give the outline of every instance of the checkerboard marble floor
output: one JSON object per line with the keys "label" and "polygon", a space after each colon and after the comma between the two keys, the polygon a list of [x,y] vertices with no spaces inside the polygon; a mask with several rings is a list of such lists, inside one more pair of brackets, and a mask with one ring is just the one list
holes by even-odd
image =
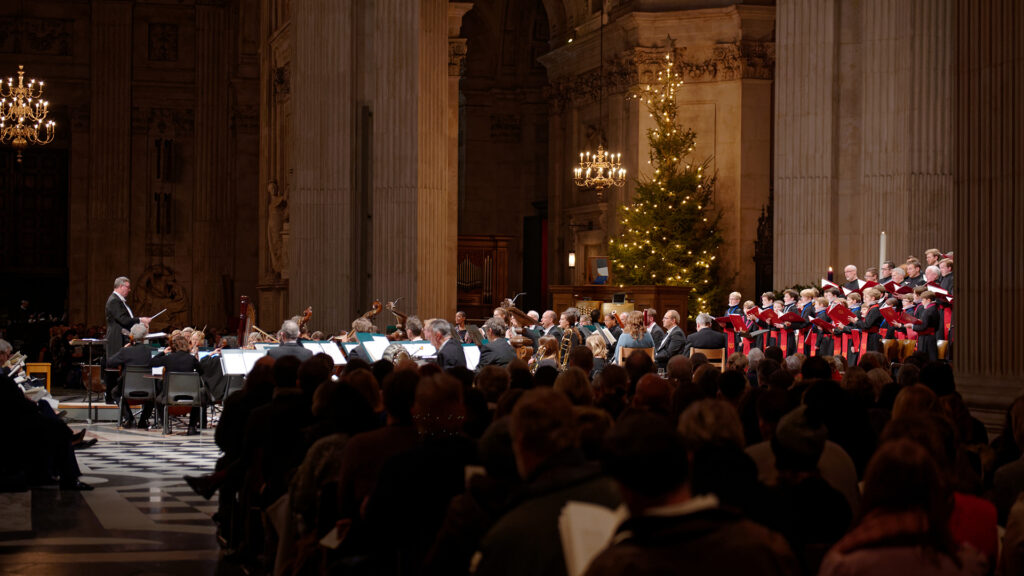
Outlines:
{"label": "checkerboard marble floor", "polygon": [[183,475],[199,475],[212,471],[219,454],[210,429],[197,436],[163,435],[158,431],[118,430],[114,424],[90,424],[86,437],[99,439],[94,447],[76,452],[83,475],[82,480],[96,487],[90,492],[67,492],[52,488],[36,488],[26,493],[0,494],[0,574],[101,574],[111,576],[126,574],[239,574],[235,566],[222,562],[211,517],[216,510],[216,499],[208,501],[192,492],[183,479]]}

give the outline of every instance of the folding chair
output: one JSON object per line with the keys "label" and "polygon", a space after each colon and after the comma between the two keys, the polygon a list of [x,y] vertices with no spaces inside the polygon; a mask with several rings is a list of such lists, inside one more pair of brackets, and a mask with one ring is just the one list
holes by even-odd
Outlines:
{"label": "folding chair", "polygon": [[119,403],[119,412],[122,416],[125,412],[125,407],[140,406],[146,402],[154,402],[156,398],[156,380],[151,377],[151,368],[143,366],[143,367],[132,366],[125,368],[121,397]]}
{"label": "folding chair", "polygon": [[644,348],[617,347],[616,353],[617,355],[617,362],[620,366],[624,366],[626,361],[630,355],[637,351],[645,352],[654,362],[655,355],[655,351],[654,347]]}
{"label": "folding chair", "polygon": [[725,368],[726,357],[725,355],[726,349],[724,348],[709,349],[697,348],[690,348],[690,354],[691,358],[695,353],[701,353],[705,355],[710,365],[718,367],[720,371],[724,372]]}
{"label": "folding chair", "polygon": [[195,372],[166,372],[164,378],[164,392],[165,398],[163,408],[163,434],[171,434],[171,425],[170,421],[171,409],[175,407],[178,417],[183,413],[179,411],[183,407],[188,407],[184,414],[188,414],[192,408],[199,408],[203,407],[202,388],[202,381],[200,375]]}

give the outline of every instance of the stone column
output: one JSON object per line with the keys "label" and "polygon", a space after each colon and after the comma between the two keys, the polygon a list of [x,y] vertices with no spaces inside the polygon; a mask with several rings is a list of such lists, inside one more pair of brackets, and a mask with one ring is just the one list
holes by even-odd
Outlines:
{"label": "stone column", "polygon": [[1019,303],[1024,292],[1024,268],[1020,264],[1019,252],[1024,242],[1024,148],[1020,141],[1024,126],[1024,46],[1024,10],[1015,0],[957,0],[955,10],[955,111],[956,205],[953,216],[958,250],[955,258],[956,301],[954,360],[958,387],[976,415],[992,427],[1001,426],[1005,407],[1021,393],[1024,382],[1024,355],[1014,348],[1020,344],[1019,321],[1009,310]]}
{"label": "stone column", "polygon": [[952,213],[953,186],[952,67],[952,0],[852,0],[848,2],[785,0],[778,3],[778,58],[776,93],[775,253],[774,272],[776,287],[817,281],[831,264],[837,271],[850,262],[862,268],[879,265],[879,232],[887,232],[888,258],[900,263],[911,253],[921,257],[927,248],[951,249],[952,219],[940,216]]}
{"label": "stone column", "polygon": [[349,250],[350,236],[344,225],[349,216],[352,193],[351,138],[352,134],[352,55],[351,51],[352,11],[350,3],[331,0],[295,0],[292,7],[294,53],[291,88],[292,92],[295,184],[290,196],[289,313],[299,313],[307,306],[313,306],[317,326],[325,330],[336,330],[350,323],[351,291],[354,276],[353,263]]}
{"label": "stone column", "polygon": [[[447,272],[454,277],[458,245],[459,187],[460,160],[459,155],[459,130],[460,108],[459,85],[465,70],[465,60],[467,52],[467,39],[460,37],[463,16],[474,6],[469,2],[449,2],[448,7],[448,70],[447,103],[447,207],[444,219],[450,224],[449,237],[452,268]],[[449,310],[446,301],[440,314],[446,318],[454,318],[454,309]],[[455,306],[457,297],[456,288],[452,283],[452,294],[451,306]]]}
{"label": "stone column", "polygon": [[197,322],[216,324],[224,320],[228,312],[223,301],[222,278],[233,274],[233,250],[222,249],[220,244],[233,235],[234,204],[227,178],[231,162],[229,156],[229,59],[232,52],[230,41],[234,36],[229,29],[227,8],[218,2],[197,3],[195,8],[196,28],[196,60],[195,165],[195,182],[191,216],[182,224],[191,226],[192,252],[192,317]]}
{"label": "stone column", "polygon": [[835,182],[833,177],[834,143],[834,54],[836,50],[835,0],[780,0],[777,5],[776,19],[777,27],[775,182],[774,273],[776,288],[799,282],[816,281],[829,264],[829,256],[832,241],[831,218]]}
{"label": "stone column", "polygon": [[[89,324],[102,324],[104,316],[102,304],[112,289],[114,278],[121,275],[131,276],[141,272],[141,263],[130,262],[130,220],[128,216],[130,207],[131,123],[132,1],[98,0],[92,4],[90,61],[91,65],[90,159],[89,172],[90,183],[89,204],[87,213],[89,232],[88,250],[84,256],[87,260],[86,313],[84,320]],[[71,277],[72,286],[85,279]]]}
{"label": "stone column", "polygon": [[377,71],[374,121],[373,212],[373,264],[372,287],[375,298],[392,299],[401,296],[408,307],[422,317],[452,316],[455,306],[456,220],[450,217],[450,201],[447,183],[448,109],[447,104],[448,86],[447,1],[425,0],[412,4],[404,0],[383,0],[376,3],[376,54],[382,64]]}

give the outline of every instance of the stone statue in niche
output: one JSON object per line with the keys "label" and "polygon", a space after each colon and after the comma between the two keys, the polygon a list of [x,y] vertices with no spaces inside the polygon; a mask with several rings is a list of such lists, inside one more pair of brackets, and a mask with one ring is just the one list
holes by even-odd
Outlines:
{"label": "stone statue in niche", "polygon": [[288,200],[286,192],[279,187],[276,180],[271,180],[268,185],[267,243],[271,270],[282,278],[287,278],[288,264],[288,257],[289,215]]}
{"label": "stone statue in niche", "polygon": [[164,309],[168,310],[157,320],[173,326],[186,326],[191,320],[189,301],[185,289],[178,284],[171,268],[161,264],[155,264],[146,268],[140,278],[133,282],[133,287],[139,298],[138,310],[146,310],[145,314],[152,315]]}

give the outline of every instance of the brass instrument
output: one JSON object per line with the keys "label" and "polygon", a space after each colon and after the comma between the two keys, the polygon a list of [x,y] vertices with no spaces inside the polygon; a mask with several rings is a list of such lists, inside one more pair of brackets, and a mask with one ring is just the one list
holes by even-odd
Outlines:
{"label": "brass instrument", "polygon": [[567,370],[568,366],[569,353],[573,345],[573,336],[575,333],[577,342],[581,341],[577,332],[578,329],[574,327],[569,327],[564,331],[559,344],[559,370],[563,371]]}
{"label": "brass instrument", "polygon": [[546,352],[546,347],[540,344],[535,354],[533,355],[532,360],[533,361],[530,367],[531,374],[535,374],[541,360]]}
{"label": "brass instrument", "polygon": [[393,341],[398,340],[405,340],[408,338],[405,330],[405,326],[407,321],[408,315],[399,311],[396,307],[397,302],[402,298],[399,298],[392,302],[388,302],[384,307],[396,317],[397,322],[395,331],[387,336],[388,339]]}

